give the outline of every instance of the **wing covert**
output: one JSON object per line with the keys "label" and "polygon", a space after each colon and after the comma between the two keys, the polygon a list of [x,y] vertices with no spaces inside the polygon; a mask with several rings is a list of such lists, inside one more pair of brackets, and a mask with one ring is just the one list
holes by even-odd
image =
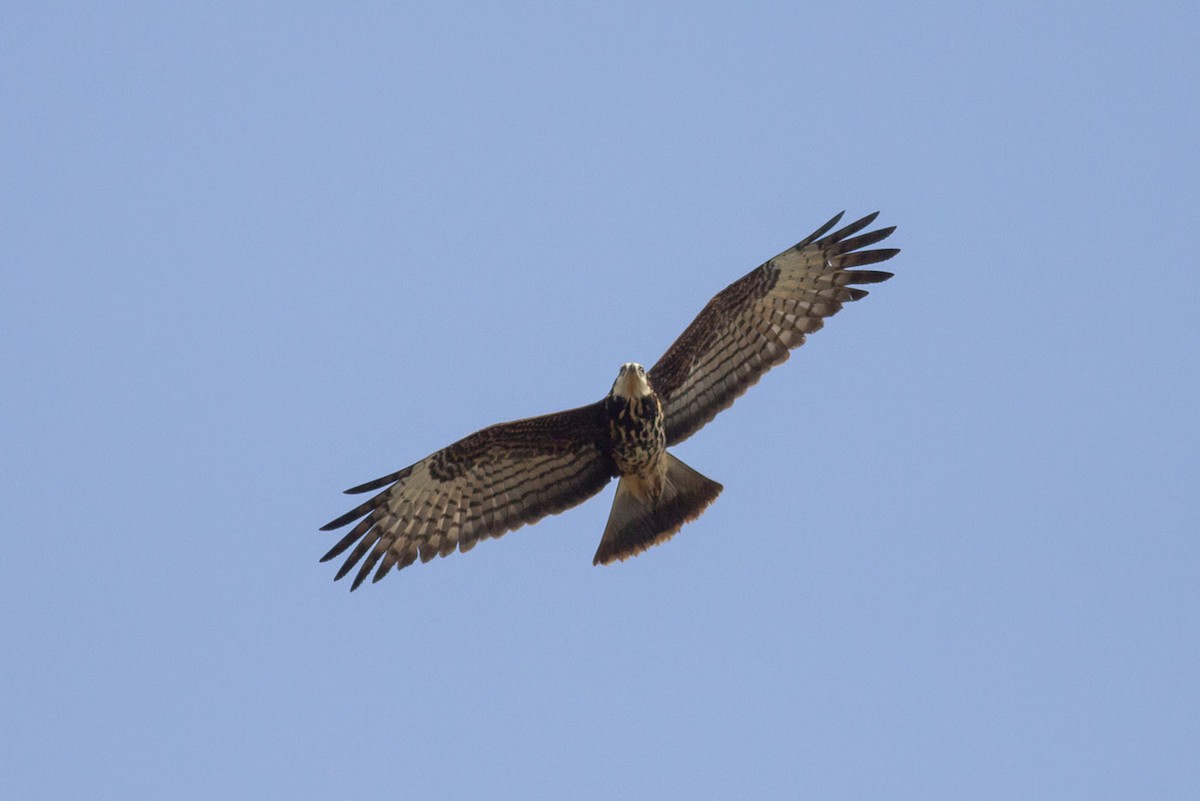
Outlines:
{"label": "wing covert", "polygon": [[374,497],[322,527],[325,532],[359,521],[320,561],[327,561],[354,547],[334,579],[340,579],[361,562],[350,589],[356,589],[374,569],[373,581],[378,581],[391,570],[453,552],[470,550],[479,540],[494,537],[581,503],[601,490],[616,472],[605,445],[607,425],[602,402],[564,412],[504,423],[482,429],[400,471],[353,488],[347,493],[366,492],[386,487]]}
{"label": "wing covert", "polygon": [[845,303],[861,299],[869,293],[852,285],[878,283],[893,276],[888,272],[852,269],[892,259],[899,249],[864,249],[886,238],[895,230],[893,226],[859,234],[879,216],[878,211],[829,234],[842,218],[841,213],[793,247],[772,258],[716,295],[649,371],[650,382],[663,401],[668,446],[684,441],[753,385],[770,368],[788,359],[791,350],[803,344],[807,335],[821,329],[825,318],[837,313]]}

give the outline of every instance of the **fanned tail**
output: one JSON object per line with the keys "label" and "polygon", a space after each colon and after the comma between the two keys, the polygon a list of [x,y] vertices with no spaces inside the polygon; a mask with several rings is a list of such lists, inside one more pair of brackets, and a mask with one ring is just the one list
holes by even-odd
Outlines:
{"label": "fanned tail", "polygon": [[633,479],[622,477],[618,484],[611,512],[601,542],[593,560],[593,564],[606,564],[633,556],[670,538],[687,522],[696,519],[723,489],[722,485],[702,475],[669,453],[665,455],[668,463],[663,493],[656,503],[650,502],[634,491]]}

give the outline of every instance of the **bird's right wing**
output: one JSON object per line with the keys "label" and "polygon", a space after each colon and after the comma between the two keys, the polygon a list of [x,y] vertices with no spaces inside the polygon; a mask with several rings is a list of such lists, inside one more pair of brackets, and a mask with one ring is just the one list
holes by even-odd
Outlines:
{"label": "bird's right wing", "polygon": [[356,589],[374,569],[374,582],[392,570],[459,550],[465,553],[481,539],[495,537],[576,505],[598,493],[617,472],[604,444],[608,428],[602,401],[574,410],[495,425],[477,432],[400,471],[353,488],[347,493],[363,493],[387,487],[368,501],[322,527],[325,532],[359,521],[320,561],[332,560],[357,542],[334,579],[341,578],[362,561],[350,589]]}

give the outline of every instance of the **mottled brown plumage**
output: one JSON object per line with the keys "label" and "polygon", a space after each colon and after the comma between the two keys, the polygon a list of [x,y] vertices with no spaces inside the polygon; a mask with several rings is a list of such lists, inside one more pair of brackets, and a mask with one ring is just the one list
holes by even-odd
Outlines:
{"label": "mottled brown plumage", "polygon": [[853,237],[878,217],[877,211],[831,234],[826,233],[840,221],[841,213],[801,242],[768,261],[716,295],[649,371],[649,378],[665,405],[668,447],[682,442],[735,400],[772,367],[788,359],[790,350],[804,344],[805,336],[822,328],[825,318],[837,313],[844,303],[864,298],[868,292],[849,285],[877,283],[889,279],[892,273],[849,269],[885,261],[900,252],[896,249],[858,250],[883,240],[895,230],[893,226]]}
{"label": "mottled brown plumage", "polygon": [[351,587],[356,589],[375,567],[375,582],[391,570],[455,550],[468,551],[481,539],[496,537],[519,526],[574,506],[600,491],[617,472],[607,448],[608,424],[602,401],[575,410],[495,425],[477,432],[396,473],[353,488],[348,493],[370,492],[392,484],[388,489],[321,528],[332,531],[361,518],[355,527],[321,558],[323,562],[336,557],[358,542],[334,578],[341,579],[365,556]]}
{"label": "mottled brown plumage", "polygon": [[328,531],[359,521],[321,560],[333,559],[353,547],[335,578],[339,579],[358,566],[352,590],[373,574],[376,582],[392,569],[474,547],[479,540],[499,535],[576,505],[598,493],[614,476],[620,479],[609,521],[594,559],[597,564],[624,559],[672,536],[684,523],[697,517],[722,488],[665,451],[686,439],[747,390],[847,303],[868,295],[854,285],[886,281],[892,273],[853,269],[891,259],[897,249],[862,250],[890,236],[894,227],[858,234],[875,220],[877,212],[829,234],[841,219],[840,213],[806,239],[763,264],[716,295],[649,371],[627,363],[605,400],[569,411],[495,425],[477,432],[400,471],[348,490],[349,494],[383,490],[369,500],[321,528]]}

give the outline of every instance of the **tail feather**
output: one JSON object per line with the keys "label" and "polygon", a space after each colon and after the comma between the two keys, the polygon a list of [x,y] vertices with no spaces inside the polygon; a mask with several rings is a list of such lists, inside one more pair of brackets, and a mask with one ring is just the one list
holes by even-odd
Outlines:
{"label": "tail feather", "polygon": [[609,519],[593,563],[606,564],[633,556],[670,538],[687,522],[696,519],[723,489],[722,485],[702,475],[669,453],[666,456],[668,464],[663,491],[656,504],[642,497],[642,493],[636,492],[631,478],[622,477],[619,481]]}

